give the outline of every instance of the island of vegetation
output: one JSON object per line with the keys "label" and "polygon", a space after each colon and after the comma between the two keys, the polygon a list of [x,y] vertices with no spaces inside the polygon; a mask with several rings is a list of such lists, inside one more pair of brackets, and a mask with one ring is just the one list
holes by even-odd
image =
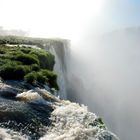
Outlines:
{"label": "island of vegetation", "polygon": [[0,47],[0,76],[2,79],[3,80],[21,80],[30,84],[34,84],[36,83],[43,84],[48,83],[50,88],[55,88],[57,91],[59,88],[57,84],[57,76],[53,71],[53,69],[55,62],[54,56],[49,52],[44,50],[44,49],[28,47],[23,45],[18,45],[20,44],[13,45],[1,44]]}

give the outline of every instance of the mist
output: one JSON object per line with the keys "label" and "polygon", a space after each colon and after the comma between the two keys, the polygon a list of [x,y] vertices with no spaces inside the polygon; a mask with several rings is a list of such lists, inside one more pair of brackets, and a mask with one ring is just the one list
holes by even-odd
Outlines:
{"label": "mist", "polygon": [[71,52],[71,58],[70,73],[68,77],[68,98],[73,101],[79,102],[88,106],[90,110],[96,113],[103,118],[107,125],[109,129],[118,135],[122,140],[126,140],[139,139],[140,121],[139,103],[139,99],[140,85],[139,86],[140,77],[139,73],[140,69],[140,46],[139,48],[140,40],[140,27],[133,27],[114,31],[98,36],[94,36],[85,40],[84,39],[77,43],[72,45]]}
{"label": "mist", "polygon": [[18,36],[28,36],[28,32],[24,31],[20,29],[5,29],[4,27],[0,26],[0,35],[3,36],[11,35]]}

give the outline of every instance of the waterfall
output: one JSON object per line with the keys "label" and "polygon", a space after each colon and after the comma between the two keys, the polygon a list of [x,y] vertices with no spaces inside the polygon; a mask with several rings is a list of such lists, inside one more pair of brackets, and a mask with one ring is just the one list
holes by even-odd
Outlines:
{"label": "waterfall", "polygon": [[69,47],[69,41],[65,40],[64,40],[60,42],[59,41],[51,42],[48,43],[50,44],[44,44],[47,46],[43,47],[50,52],[55,56],[55,61],[54,70],[58,76],[57,80],[60,90],[58,92],[59,97],[62,99],[67,99],[67,86],[66,81],[67,77],[68,63],[69,56],[70,52]]}
{"label": "waterfall", "polygon": [[51,115],[51,119],[53,123],[53,125],[48,128],[47,134],[40,139],[41,140],[119,140],[119,138],[108,130],[103,123],[101,124],[99,123],[100,118],[97,117],[94,113],[90,112],[89,112],[87,107],[83,105],[81,107],[79,104],[70,102],[70,101],[63,100],[63,101],[55,106],[55,110],[53,111]]}
{"label": "waterfall", "polygon": [[[140,77],[139,73],[140,67],[140,46],[139,48],[140,40],[139,38],[140,34],[140,28],[131,28],[129,29],[124,29],[112,32],[99,36],[95,36],[91,38],[86,38],[82,40],[75,45],[71,47],[72,62],[71,65],[73,74],[70,76],[68,86],[69,87],[68,94],[68,100],[74,101],[87,105],[92,112],[94,112],[103,118],[107,125],[109,129],[119,136],[121,140],[126,140],[139,139],[140,121],[139,122],[140,114],[137,108],[139,105],[139,94],[140,88],[139,83]],[[77,48],[75,47],[77,44]]]}
{"label": "waterfall", "polygon": [[[76,65],[71,65],[71,60],[72,58],[70,50],[68,41],[53,41],[44,45],[44,48],[54,54],[55,58],[55,63],[54,70],[58,76],[58,82],[60,89],[59,93],[60,99],[45,89],[42,89],[42,87],[34,87],[29,90],[27,85],[21,81],[8,81],[4,83],[1,80],[1,89],[2,93],[0,97],[0,139],[7,139],[11,140],[17,139],[21,140],[25,139],[30,140],[87,140],[119,140],[119,138],[111,132],[108,129],[100,117],[89,111],[87,106],[72,102],[68,100],[63,99],[69,99],[70,95],[75,96],[69,88],[73,89],[73,85],[76,85],[74,90],[77,89],[81,89],[81,87],[76,86],[81,81],[76,79],[72,80],[71,78],[72,74],[71,73],[71,69],[75,69]],[[11,92],[2,92],[9,89],[14,90],[17,92],[15,94],[11,94]],[[79,77],[84,75],[77,75],[74,72],[74,76]],[[73,84],[69,85],[70,81]],[[80,68],[80,72],[82,71]]]}

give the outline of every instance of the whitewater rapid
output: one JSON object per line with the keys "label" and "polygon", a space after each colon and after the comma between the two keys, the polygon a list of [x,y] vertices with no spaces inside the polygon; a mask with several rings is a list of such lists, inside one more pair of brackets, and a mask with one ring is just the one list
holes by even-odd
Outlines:
{"label": "whitewater rapid", "polygon": [[51,117],[51,119],[53,123],[51,127],[49,127],[47,133],[44,137],[40,138],[40,140],[118,140],[118,139],[115,135],[108,131],[104,124],[100,124],[98,121],[99,118],[93,113],[88,111],[88,109],[86,106],[82,105],[80,106],[79,104],[70,102],[71,101],[64,101],[64,99],[61,103],[56,106],[55,105],[56,109],[52,112]]}
{"label": "whitewater rapid", "polygon": [[[48,93],[47,94],[45,90],[39,90],[38,88],[35,90],[30,90],[26,92],[20,93],[22,94],[17,95],[17,99],[23,100],[24,102],[31,103],[36,103],[36,109],[41,103],[43,108],[44,107],[43,105],[50,103],[54,110],[51,113],[50,117],[51,123],[51,124],[52,125],[46,126],[45,130],[44,130],[46,134],[42,136],[39,140],[119,140],[115,135],[108,131],[108,130],[105,125],[100,118],[93,113],[88,111],[87,107],[83,105],[79,105],[78,103],[74,103],[67,100],[61,100],[55,96]],[[26,135],[21,132],[17,132],[9,129],[4,128],[0,128],[0,139],[5,140],[31,140],[30,136]],[[51,101],[47,100],[51,98]]]}
{"label": "whitewater rapid", "polygon": [[[1,114],[2,116],[4,111],[4,115],[8,115],[9,119],[5,121],[0,123],[0,139],[3,140],[61,140],[120,140],[115,135],[108,130],[106,126],[103,122],[102,119],[97,116],[93,113],[89,111],[87,107],[83,105],[65,100],[63,99],[67,99],[66,74],[66,61],[67,55],[66,50],[67,52],[65,45],[63,49],[65,56],[60,56],[63,54],[57,52],[58,50],[53,46],[50,51],[52,51],[55,56],[56,64],[54,68],[58,75],[58,83],[60,87],[60,90],[57,97],[53,95],[48,91],[44,89],[36,88],[29,90],[26,89],[25,91],[17,94],[15,98],[11,99],[4,99],[0,97],[1,104],[3,104],[0,109],[1,109]],[[19,121],[23,121],[23,124],[20,125]],[[17,121],[21,116],[21,120]],[[15,117],[13,121],[13,116]]]}
{"label": "whitewater rapid", "polygon": [[8,129],[0,128],[0,140],[29,140],[27,136],[26,135],[22,135],[18,132],[16,132],[12,130]]}

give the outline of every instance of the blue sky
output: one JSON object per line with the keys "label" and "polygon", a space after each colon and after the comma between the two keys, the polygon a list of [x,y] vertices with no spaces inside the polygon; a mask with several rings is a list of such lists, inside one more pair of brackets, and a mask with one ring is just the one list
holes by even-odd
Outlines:
{"label": "blue sky", "polygon": [[124,28],[122,27],[136,26],[140,26],[140,0],[110,0],[110,2],[109,2],[107,7],[106,8],[107,14],[107,18],[112,22],[109,24],[115,25],[113,26],[118,28],[120,27]]}
{"label": "blue sky", "polygon": [[92,31],[91,30],[96,33],[96,32],[101,33],[108,32],[116,30],[118,30],[130,27],[136,27],[140,26],[140,0],[104,0],[104,6],[101,15],[100,14],[98,18],[93,18],[91,22],[90,21],[88,25],[89,27],[88,32]]}

